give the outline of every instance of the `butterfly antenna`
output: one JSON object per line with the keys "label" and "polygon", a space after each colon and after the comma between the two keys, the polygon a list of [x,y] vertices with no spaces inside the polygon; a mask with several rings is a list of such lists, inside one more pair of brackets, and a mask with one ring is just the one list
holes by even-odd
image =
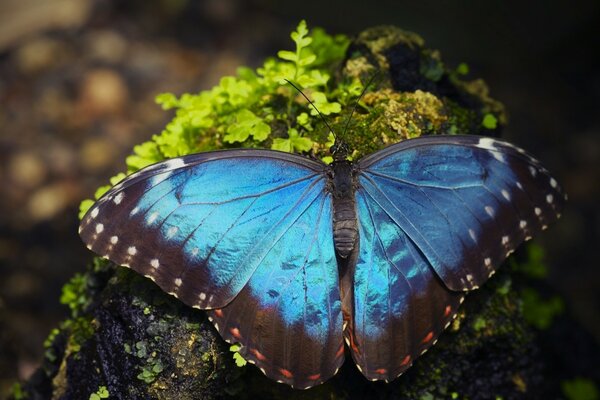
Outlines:
{"label": "butterfly antenna", "polygon": [[381,74],[377,70],[369,79],[369,80],[362,90],[353,107],[350,115],[348,118],[343,131],[342,136],[344,136],[347,130],[352,119],[352,117],[359,103],[359,102],[371,84],[375,79],[377,77]]}
{"label": "butterfly antenna", "polygon": [[333,134],[335,138],[336,136],[330,125],[328,123],[326,119],[314,104],[302,91],[299,87],[298,87],[292,82],[287,79],[283,79],[288,83],[300,93],[309,103],[316,111],[323,121],[331,133],[332,134]]}

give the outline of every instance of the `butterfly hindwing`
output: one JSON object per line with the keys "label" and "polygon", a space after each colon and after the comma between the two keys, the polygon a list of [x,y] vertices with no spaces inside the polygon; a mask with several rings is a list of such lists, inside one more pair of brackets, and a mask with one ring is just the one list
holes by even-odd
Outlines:
{"label": "butterfly hindwing", "polygon": [[335,252],[331,235],[332,225],[330,198],[324,194],[309,207],[271,249],[246,285],[234,300],[224,308],[209,311],[209,315],[223,338],[232,343],[237,341],[243,345],[239,352],[244,358],[257,365],[268,377],[300,389],[311,387],[331,378],[343,363],[344,352],[340,298]]}
{"label": "butterfly hindwing", "polygon": [[518,245],[558,217],[564,202],[564,194],[556,182],[538,162],[522,150],[503,142],[488,138],[472,136],[429,136],[399,143],[358,161],[359,186],[380,205],[426,257],[439,277],[451,290],[465,290],[474,288],[483,283]]}
{"label": "butterfly hindwing", "polygon": [[345,330],[345,336],[355,362],[367,379],[391,381],[411,366],[413,361],[436,341],[438,336],[454,316],[462,299],[462,294],[448,290],[436,275],[425,257],[381,206],[365,190],[358,190],[357,195],[357,209],[359,216],[359,243],[351,289],[353,297],[347,307],[351,316]]}

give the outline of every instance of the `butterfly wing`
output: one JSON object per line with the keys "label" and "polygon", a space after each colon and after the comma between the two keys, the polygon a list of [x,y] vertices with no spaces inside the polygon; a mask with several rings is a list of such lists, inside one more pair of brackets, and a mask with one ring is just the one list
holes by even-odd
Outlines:
{"label": "butterfly wing", "polygon": [[344,298],[347,322],[344,333],[353,358],[362,374],[370,380],[393,380],[412,365],[413,360],[435,342],[438,336],[453,318],[463,297],[462,293],[449,291],[435,274],[428,261],[406,234],[368,192],[359,189],[357,196],[357,210],[359,217],[359,247],[350,287],[343,291],[352,294],[350,299]]}
{"label": "butterfly wing", "polygon": [[489,138],[473,136],[430,136],[402,142],[358,161],[360,191],[377,203],[423,255],[447,287],[452,290],[466,290],[474,288],[483,283],[519,244],[558,218],[566,197],[555,179],[530,155],[510,144]]}
{"label": "butterfly wing", "polygon": [[340,305],[337,269],[332,236],[331,199],[326,190],[326,165],[302,157],[278,152],[254,150],[237,150],[197,154],[158,163],[132,175],[113,188],[88,211],[81,222],[80,235],[90,249],[118,264],[125,265],[153,279],[163,290],[176,296],[188,305],[203,309],[213,309],[209,313],[214,325],[225,339],[242,344],[242,354],[259,365],[268,376],[301,387],[319,383],[333,375],[343,360]]}
{"label": "butterfly wing", "polygon": [[269,377],[297,388],[304,389],[314,386],[333,376],[342,365],[344,358],[344,348],[342,336],[342,319],[337,270],[332,238],[332,216],[328,198],[323,196],[310,206],[277,245],[272,248],[273,257],[268,256],[255,272],[248,283],[234,300],[224,308],[209,311],[209,316],[223,337],[230,342],[240,342],[244,345],[240,352],[244,358],[254,363]]}

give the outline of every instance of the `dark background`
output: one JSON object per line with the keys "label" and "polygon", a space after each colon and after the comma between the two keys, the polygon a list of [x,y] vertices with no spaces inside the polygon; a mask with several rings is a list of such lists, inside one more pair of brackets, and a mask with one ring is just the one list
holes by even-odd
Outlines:
{"label": "dark background", "polygon": [[505,103],[511,120],[503,137],[533,152],[565,187],[570,199],[562,219],[535,240],[546,247],[551,286],[565,298],[568,312],[600,342],[600,271],[598,257],[600,217],[600,1],[591,0],[557,2],[539,1],[336,1],[216,0],[198,1],[0,0],[0,205],[0,394],[15,379],[27,379],[43,357],[42,343],[51,328],[67,316],[68,310],[58,302],[61,287],[76,271],[82,271],[92,257],[77,237],[77,211],[80,200],[91,197],[95,189],[124,168],[124,158],[134,145],[159,132],[171,115],[154,104],[154,95],[168,90],[177,94],[207,89],[241,65],[256,66],[280,49],[292,49],[289,33],[304,18],[310,27],[323,26],[328,32],[352,35],[372,25],[393,24],[420,34],[431,48],[439,49],[447,66],[454,67],[465,61],[470,67],[470,77],[486,79],[493,97]]}

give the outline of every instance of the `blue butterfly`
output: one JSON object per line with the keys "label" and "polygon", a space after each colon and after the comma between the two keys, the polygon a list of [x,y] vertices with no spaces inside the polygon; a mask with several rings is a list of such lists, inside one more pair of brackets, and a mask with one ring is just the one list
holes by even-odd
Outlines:
{"label": "blue butterfly", "polygon": [[81,237],[92,251],[151,278],[164,290],[190,306],[205,310],[217,330],[226,341],[241,343],[240,355],[260,368],[269,377],[297,388],[310,388],[334,376],[344,361],[344,339],[356,365],[367,379],[391,381],[408,369],[416,358],[432,345],[456,314],[465,292],[483,284],[518,245],[559,217],[565,198],[561,187],[536,160],[522,150],[506,142],[478,136],[429,136],[404,141],[353,162],[345,160],[345,150],[334,151],[335,161],[330,165],[298,155],[266,150],[245,149],[200,153],[160,162],[131,175],[106,193],[85,215],[80,226]]}

